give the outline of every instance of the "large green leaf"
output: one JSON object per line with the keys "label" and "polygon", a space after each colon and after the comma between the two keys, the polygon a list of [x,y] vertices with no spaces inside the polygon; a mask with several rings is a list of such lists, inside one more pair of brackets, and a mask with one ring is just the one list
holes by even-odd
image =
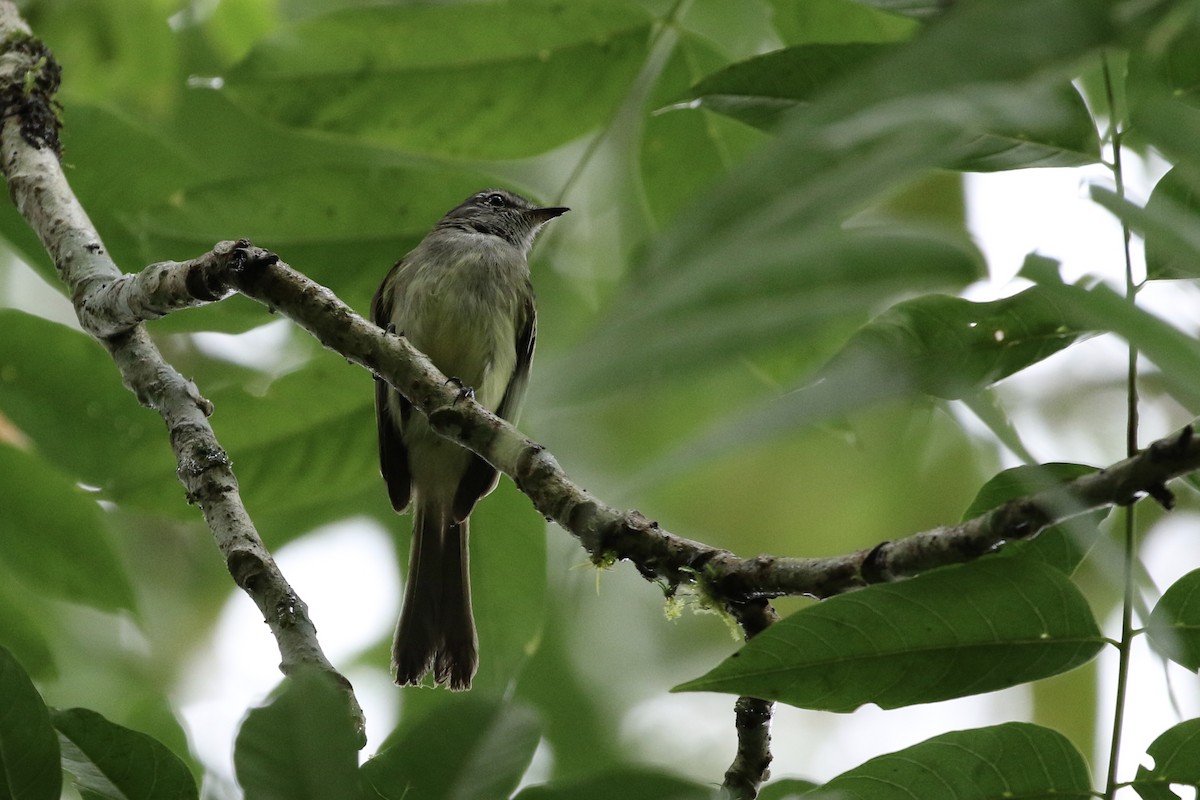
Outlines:
{"label": "large green leaf", "polygon": [[784,779],[773,781],[762,788],[758,795],[757,800],[798,800],[809,791],[819,788],[819,784],[800,779]]}
{"label": "large green leaf", "polygon": [[0,327],[11,344],[0,349],[0,410],[34,442],[39,453],[73,479],[101,488],[109,499],[118,499],[124,488],[118,475],[121,464],[137,459],[145,472],[162,476],[155,488],[177,502],[183,495],[174,476],[175,465],[160,421],[154,413],[140,407],[133,395],[122,386],[120,376],[104,349],[90,337],[69,328],[13,309],[0,309]]}
{"label": "large green leaf", "polygon": [[236,101],[286,125],[351,136],[407,150],[456,157],[511,159],[543,152],[577,137],[606,122],[647,55],[652,19],[641,10],[625,3],[591,0],[563,3],[552,0],[505,0],[491,3],[392,6],[352,9],[285,27],[258,44],[225,79],[226,89]]}
{"label": "large green leaf", "polygon": [[328,676],[307,669],[286,679],[278,693],[268,705],[250,710],[236,738],[234,761],[237,778],[247,797],[256,800],[327,800],[334,797],[349,800],[361,797],[357,758],[358,740],[345,695]]}
{"label": "large green leaf", "polygon": [[1147,277],[1151,279],[1188,279],[1200,276],[1200,196],[1185,170],[1174,168],[1166,173],[1155,186],[1144,208],[1122,199],[1114,193],[1102,187],[1092,187],[1091,193],[1096,202],[1107,208],[1144,237]]}
{"label": "large green leaf", "polygon": [[[780,131],[797,107],[817,99],[837,82],[857,74],[863,66],[894,52],[902,46],[889,44],[850,43],[800,45],[776,51],[725,67],[694,85],[680,104],[688,108],[707,108],[768,131]],[[994,171],[1032,167],[1069,167],[1094,163],[1100,159],[1097,129],[1081,96],[1069,83],[1030,86],[1026,100],[1031,107],[1041,108],[1046,118],[1055,120],[1054,126],[1045,126],[1032,136],[1023,126],[978,129],[971,145],[946,166],[972,171]]]}
{"label": "large green leaf", "polygon": [[616,302],[607,322],[546,380],[560,392],[567,390],[581,396],[615,385],[622,387],[711,368],[727,359],[751,354],[786,340],[796,354],[817,341],[830,325],[855,324],[876,307],[903,293],[963,286],[981,274],[982,262],[978,252],[966,241],[919,231],[840,230],[810,230],[806,240],[790,246],[788,256],[757,257],[707,273],[688,268],[633,277],[624,300]]}
{"label": "large green leaf", "polygon": [[618,797],[622,800],[709,800],[713,795],[710,788],[669,775],[642,769],[628,768],[595,775],[580,779],[559,781],[528,787],[519,793],[514,800],[607,800]]}
{"label": "large green leaf", "polygon": [[40,696],[21,666],[7,649],[0,647],[0,800],[59,800],[62,781],[59,744],[50,720],[50,715]]}
{"label": "large green leaf", "polygon": [[[1076,517],[1042,531],[1032,540],[1008,542],[1001,551],[1001,556],[1031,558],[1054,567],[1069,575],[1073,574],[1087,554],[1099,533],[1098,524],[1109,514],[1108,509]],[[964,521],[977,517],[1009,501],[1057,487],[1068,481],[1095,472],[1095,468],[1079,464],[1061,463],[1049,463],[1023,466],[1002,471],[985,484],[962,517]]]}
{"label": "large green leaf", "polygon": [[414,725],[393,733],[378,754],[362,765],[362,774],[378,797],[393,800],[418,796],[424,800],[502,800],[509,797],[528,766],[540,737],[540,726],[536,714],[526,707],[508,703],[477,693],[456,696],[432,711]]}
{"label": "large green leaf", "polygon": [[1068,303],[1037,286],[1009,298],[981,303],[940,295],[928,295],[897,304],[860,329],[825,366],[816,372],[802,387],[718,425],[669,456],[670,463],[690,463],[776,436],[881,403],[924,395],[954,400],[970,395],[1073,344],[1087,330],[1075,323]]}
{"label": "large green leaf", "polygon": [[789,45],[817,43],[872,42],[907,40],[920,26],[913,20],[886,10],[875,9],[851,0],[769,0],[773,11],[773,24],[783,41]]}
{"label": "large green leaf", "polygon": [[0,646],[7,647],[30,675],[36,678],[51,678],[57,676],[57,668],[50,642],[60,630],[56,616],[48,613],[35,597],[22,586],[10,581],[0,581]]}
{"label": "large green leaf", "polygon": [[1049,300],[1065,310],[1068,326],[1079,330],[1112,331],[1136,347],[1141,355],[1153,362],[1162,372],[1163,380],[1176,399],[1194,412],[1200,412],[1200,342],[1159,317],[1136,306],[1104,284],[1089,287],[1063,284],[1053,263],[1030,255],[1020,273],[1034,281]]}
{"label": "large green leaf", "polygon": [[113,723],[92,710],[76,708],[52,711],[53,723],[58,732],[63,754],[63,768],[73,776],[77,786],[85,797],[118,800],[188,800],[199,796],[195,782],[185,764],[163,744],[144,734]]}
{"label": "large green leaf", "polygon": [[1200,569],[1189,572],[1169,587],[1156,604],[1147,623],[1146,630],[1151,643],[1157,651],[1193,671],[1200,671]]}
{"label": "large green leaf", "polygon": [[1147,753],[1153,760],[1153,768],[1140,764],[1133,787],[1144,800],[1177,800],[1181,796],[1171,789],[1173,785],[1186,786],[1200,788],[1200,719],[1191,719],[1174,726],[1163,733],[1148,747]]}
{"label": "large green leaf", "polygon": [[700,275],[725,270],[761,257],[779,258],[823,221],[836,222],[872,199],[907,182],[926,168],[952,161],[969,152],[971,130],[1024,130],[1033,140],[1062,121],[1042,107],[1028,105],[1028,80],[1049,74],[1059,81],[1078,58],[1117,38],[1105,0],[1016,0],[1005,3],[967,3],[903,48],[862,68],[855,81],[842,83],[819,101],[792,114],[777,140],[765,147],[735,174],[702,196],[658,239],[646,258],[651,269],[689,269]]}
{"label": "large green leaf", "polygon": [[29,590],[107,610],[134,609],[133,591],[124,567],[110,541],[104,513],[94,499],[39,457],[0,442],[0,561],[4,571],[16,576]]}
{"label": "large green leaf", "polygon": [[808,799],[875,800],[966,800],[1007,800],[1014,797],[1026,800],[1084,800],[1093,796],[1086,761],[1070,741],[1054,730],[1027,723],[1008,723],[991,727],[946,733],[908,748],[872,759],[838,776],[804,797]]}
{"label": "large green leaf", "polygon": [[801,708],[847,712],[867,703],[890,708],[983,693],[1059,674],[1090,660],[1105,642],[1081,593],[1061,572],[1034,561],[990,558],[967,565],[937,570],[900,583],[875,585],[810,606],[773,625],[704,676],[675,687],[683,691],[716,691],[782,701]]}

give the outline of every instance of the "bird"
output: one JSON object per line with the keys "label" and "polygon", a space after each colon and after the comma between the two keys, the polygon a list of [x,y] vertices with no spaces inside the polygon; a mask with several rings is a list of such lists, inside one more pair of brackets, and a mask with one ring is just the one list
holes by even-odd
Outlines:
{"label": "bird", "polygon": [[[383,280],[371,303],[372,322],[405,338],[467,395],[504,419],[516,423],[527,386],[536,343],[536,308],[527,257],[541,227],[570,209],[559,206],[542,207],[509,190],[492,188],[474,193],[443,216],[417,246],[396,263]],[[469,566],[469,517],[477,502],[497,486],[497,470],[481,457],[434,433],[425,417],[391,386],[376,376],[375,401],[380,468],[393,509],[400,514],[412,506],[413,532],[402,610],[395,633],[392,656],[393,677],[398,685],[420,685],[430,672],[434,683],[456,691],[469,689],[478,666],[478,643],[471,602]]]}

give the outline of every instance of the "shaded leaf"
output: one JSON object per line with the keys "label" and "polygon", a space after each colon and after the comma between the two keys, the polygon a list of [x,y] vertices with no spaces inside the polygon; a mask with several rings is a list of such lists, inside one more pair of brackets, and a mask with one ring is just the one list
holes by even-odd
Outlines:
{"label": "shaded leaf", "polygon": [[38,457],[6,444],[0,443],[0,548],[0,562],[30,589],[51,596],[108,610],[134,609],[133,590],[123,564],[109,540],[105,515],[95,500]]}
{"label": "shaded leaf", "polygon": [[0,581],[0,646],[8,648],[12,655],[33,678],[51,678],[57,676],[57,669],[50,644],[52,636],[58,633],[58,620],[44,609],[33,604],[33,598],[13,581]]}
{"label": "shaded leaf", "polygon": [[952,0],[854,0],[864,5],[915,18],[923,18],[932,17],[946,12],[952,6]]}
{"label": "shaded leaf", "polygon": [[798,800],[808,791],[819,788],[819,784],[800,779],[783,779],[773,781],[764,786],[758,795],[757,800]]}
{"label": "shaded leaf", "polygon": [[174,475],[175,465],[159,419],[154,413],[140,407],[133,395],[122,386],[120,376],[104,349],[86,334],[19,311],[0,309],[0,326],[14,345],[0,348],[0,410],[35,443],[38,453],[73,479],[104,490],[104,496],[118,501],[123,490],[119,469],[133,460],[139,463],[139,479],[149,472],[161,477],[154,487],[178,504],[183,494]]}
{"label": "shaded leaf", "polygon": [[1174,784],[1200,788],[1200,719],[1191,719],[1174,726],[1163,733],[1148,747],[1147,753],[1153,760],[1153,769],[1140,764],[1132,786],[1144,800],[1177,800],[1180,796],[1169,788]]}
{"label": "shaded leaf", "polygon": [[360,787],[357,757],[357,736],[344,694],[335,686],[329,676],[305,669],[287,678],[269,705],[252,709],[243,722],[236,738],[234,764],[238,781],[248,797],[257,800],[327,800],[334,797],[350,800],[363,796]]}
{"label": "shaded leaf", "polygon": [[475,693],[454,696],[413,725],[392,733],[378,754],[362,765],[362,775],[379,797],[397,800],[406,797],[419,797],[425,800],[499,800],[509,797],[527,768],[540,739],[540,727],[536,714],[528,708]]}
{"label": "shaded leaf", "polygon": [[506,0],[492,3],[398,6],[349,9],[280,29],[259,44],[226,77],[225,88],[236,101],[287,126],[352,136],[406,150],[455,157],[511,159],[543,152],[583,134],[607,120],[647,54],[652,19],[633,5],[595,0],[566,3],[549,0]]}
{"label": "shaded leaf", "polygon": [[52,711],[53,723],[58,732],[63,754],[63,768],[73,776],[78,787],[88,797],[111,798],[115,800],[186,800],[199,797],[195,782],[186,765],[164,745],[149,736],[113,723],[94,711],[78,708]]}
{"label": "shaded leaf", "polygon": [[1125,207],[1120,213],[1115,205],[1115,200],[1095,189],[1094,195],[1101,204],[1110,208],[1142,233],[1145,239],[1145,253],[1147,277],[1153,279],[1186,279],[1200,277],[1200,196],[1193,181],[1188,180],[1184,172],[1176,168],[1167,172],[1155,186],[1145,207],[1140,213],[1133,206]]}
{"label": "shaded leaf", "polygon": [[887,10],[880,10],[854,0],[771,0],[774,27],[786,44],[865,42],[897,41],[908,38],[919,29],[918,22]]}
{"label": "shaded leaf", "polygon": [[1001,800],[1017,797],[1033,800],[1084,800],[1093,796],[1087,765],[1078,750],[1064,736],[1050,729],[1027,723],[1008,723],[995,726],[947,733],[893,753],[877,757],[830,780],[804,798],[840,798],[844,800],[910,800],[916,796],[926,800]]}
{"label": "shaded leaf", "polygon": [[1146,631],[1151,643],[1158,652],[1194,672],[1200,671],[1200,570],[1193,570],[1181,578],[1166,590],[1155,606],[1149,618]]}
{"label": "shaded leaf", "polygon": [[1105,642],[1081,593],[1061,572],[1029,560],[988,558],[968,565],[939,569],[899,583],[873,585],[861,591],[834,597],[795,613],[761,633],[709,673],[675,688],[680,691],[717,691],[782,701],[801,708],[847,712],[868,703],[891,708],[993,691],[1067,671],[1093,658]]}
{"label": "shaded leaf", "polygon": [[6,800],[59,800],[62,782],[59,745],[46,706],[24,670],[7,649],[0,647],[0,796]]}
{"label": "shaded leaf", "polygon": [[1195,412],[1200,412],[1200,343],[1159,317],[1131,303],[1102,283],[1089,288],[1064,284],[1055,269],[1043,259],[1030,255],[1022,268],[1021,275],[1035,281],[1047,298],[1063,309],[1070,327],[1081,330],[1111,331],[1136,347],[1141,354],[1159,367],[1163,380],[1177,400]]}
{"label": "shaded leaf", "polygon": [[530,786],[517,794],[514,800],[606,800],[617,797],[627,800],[707,800],[713,796],[710,788],[669,775],[638,768],[627,768],[578,779],[552,782],[547,784]]}
{"label": "shaded leaf", "polygon": [[[1112,510],[1106,509],[1075,517],[1063,523],[1043,530],[1032,540],[1015,541],[1005,544],[999,555],[1034,559],[1060,570],[1068,575],[1072,575],[1087,554],[1099,533],[1098,525]],[[975,518],[1011,500],[1054,488],[1073,479],[1096,472],[1095,468],[1079,464],[1061,463],[1049,463],[1029,466],[1022,466],[1002,471],[985,484],[962,517],[963,521]]]}
{"label": "shaded leaf", "polygon": [[847,232],[834,230],[810,231],[806,241],[790,247],[790,254],[746,260],[733,268],[704,273],[690,267],[633,278],[626,302],[615,302],[609,320],[573,352],[569,363],[547,380],[559,391],[570,391],[582,396],[613,385],[627,386],[710,368],[724,360],[776,344],[785,336],[797,352],[828,326],[860,320],[874,308],[902,293],[964,285],[982,273],[982,259],[968,242],[920,231],[864,229]]}
{"label": "shaded leaf", "polygon": [[1073,344],[1087,330],[1075,322],[1067,302],[1036,286],[1002,300],[979,303],[941,295],[928,295],[897,304],[860,329],[804,386],[734,418],[682,447],[670,457],[672,462],[689,463],[832,418],[838,418],[881,403],[923,395],[952,399],[968,396]]}
{"label": "shaded leaf", "polygon": [[[899,51],[902,45],[858,42],[842,44],[806,44],[778,50],[728,66],[696,83],[678,106],[689,108],[707,108],[769,131],[777,131],[786,124],[793,110],[820,97],[839,81],[861,73],[864,66]],[[1097,129],[1081,96],[1069,83],[1029,86],[1025,102],[1055,124],[1045,124],[1034,134],[1023,125],[976,128],[972,143],[946,166],[972,171],[993,171],[1033,167],[1067,167],[1095,163],[1100,157]]]}

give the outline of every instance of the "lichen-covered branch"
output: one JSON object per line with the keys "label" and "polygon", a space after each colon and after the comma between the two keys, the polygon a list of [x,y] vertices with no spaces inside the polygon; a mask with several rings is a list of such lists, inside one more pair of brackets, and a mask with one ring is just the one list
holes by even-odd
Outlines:
{"label": "lichen-covered branch", "polygon": [[206,418],[212,409],[196,387],[167,363],[139,321],[164,314],[179,305],[158,306],[146,298],[185,296],[199,287],[159,287],[152,269],[135,276],[123,276],[106,252],[100,237],[67,182],[59,161],[57,113],[52,101],[60,73],[52,55],[31,33],[11,2],[0,2],[0,163],[14,203],[41,240],[70,293],[82,325],[110,351],[125,384],[144,405],[157,411],[164,420],[177,461],[177,473],[190,501],[200,508],[234,580],[257,604],[277,642],[284,673],[303,666],[313,666],[333,676],[344,687],[360,724],[362,715],[347,680],[336,672],[321,650],[304,602],[295,594],[266,549],[242,503],[234,473]]}
{"label": "lichen-covered branch", "polygon": [[[748,558],[673,534],[638,512],[610,507],[574,483],[546,449],[460,393],[433,364],[401,336],[387,333],[353,311],[326,288],[290,268],[274,254],[243,241],[219,243],[212,252],[188,262],[157,264],[151,267],[159,278],[145,283],[191,293],[179,297],[163,296],[139,303],[157,308],[192,306],[237,290],[296,322],[331,350],[379,375],[406,395],[431,421],[435,430],[476,452],[513,479],[541,513],[577,537],[595,561],[628,560],[648,579],[661,580],[673,586],[703,580],[707,595],[727,604],[786,595],[805,595],[822,599],[871,584],[898,580],[944,565],[970,561],[1010,540],[1030,538],[1047,527],[1093,509],[1129,503],[1146,494],[1169,506],[1168,480],[1200,469],[1200,444],[1190,426],[1130,458],[1048,490],[1009,502],[972,520],[919,533],[848,554],[824,558],[761,556]],[[110,305],[100,296],[97,308]]]}

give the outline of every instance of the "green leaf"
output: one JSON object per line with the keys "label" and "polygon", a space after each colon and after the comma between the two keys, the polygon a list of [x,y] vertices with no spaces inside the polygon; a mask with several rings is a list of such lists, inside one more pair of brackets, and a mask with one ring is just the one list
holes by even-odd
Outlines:
{"label": "green leaf", "polygon": [[798,800],[809,791],[819,788],[820,785],[807,780],[797,779],[782,779],[771,782],[762,788],[758,795],[757,800]]}
{"label": "green leaf", "polygon": [[648,274],[634,281],[623,302],[614,303],[613,311],[592,337],[572,352],[569,363],[556,364],[548,384],[582,397],[614,385],[624,386],[712,368],[726,360],[750,355],[786,340],[794,352],[802,353],[831,326],[861,320],[869,311],[903,293],[965,285],[980,275],[983,265],[977,250],[966,241],[914,230],[884,231],[874,229],[847,231],[826,230],[810,231],[805,242],[797,242],[787,257],[749,257],[734,268],[705,272],[689,267]]}
{"label": "green leaf", "polygon": [[476,688],[503,694],[508,690],[540,643],[546,611],[546,522],[534,509],[526,496],[507,478],[502,476],[498,488],[478,505],[471,517],[471,566],[474,613],[479,635],[480,665],[474,683]]}
{"label": "green leaf", "polygon": [[883,10],[877,10],[851,0],[771,0],[770,4],[774,12],[773,21],[776,30],[785,43],[790,45],[816,43],[872,42],[895,41],[910,38],[920,27],[914,20]]}
{"label": "green leaf", "polygon": [[33,591],[106,610],[135,609],[133,590],[124,567],[109,540],[105,514],[94,500],[42,459],[0,442],[0,563]]}
{"label": "green leaf", "polygon": [[683,98],[680,105],[691,108],[704,108],[733,117],[750,125],[771,131],[777,130],[797,106],[811,101],[830,88],[832,84],[853,74],[864,65],[896,50],[896,45],[865,43],[805,44],[778,50],[727,66],[697,82]]}
{"label": "green leaf", "polygon": [[874,758],[838,776],[804,798],[854,800],[910,800],[916,796],[924,800],[1004,800],[1017,797],[1027,800],[1085,800],[1093,796],[1086,764],[1081,754],[1064,736],[1050,729],[1027,723],[1008,723],[990,727],[947,733],[902,750]]}
{"label": "green leaf", "polygon": [[378,797],[390,800],[416,796],[426,800],[502,800],[509,797],[527,768],[540,739],[540,725],[534,712],[523,706],[510,704],[478,693],[453,696],[415,724],[393,733],[384,744],[379,753],[364,764],[361,772]]}
{"label": "green leaf", "polygon": [[1200,788],[1200,719],[1191,719],[1174,726],[1159,736],[1147,749],[1147,753],[1153,760],[1153,769],[1140,764],[1133,787],[1144,800],[1178,800],[1179,795],[1169,788],[1174,784]]}
{"label": "green leaf", "polygon": [[648,54],[652,18],[631,4],[596,0],[505,0],[491,3],[398,6],[351,9],[282,28],[262,42],[226,76],[226,90],[239,103],[288,126],[349,136],[406,150],[459,158],[512,159],[541,153],[584,134],[607,121]]}
{"label": "green leaf", "polygon": [[164,745],[149,736],[113,723],[94,711],[78,708],[66,710],[54,710],[51,715],[58,732],[63,754],[63,768],[73,776],[78,787],[87,796],[125,800],[186,800],[199,797],[195,782],[186,765]]}
{"label": "green leaf", "polygon": [[855,0],[864,5],[915,18],[923,18],[937,16],[948,10],[949,4],[944,0]]}
{"label": "green leaf", "polygon": [[1073,344],[1087,330],[1074,323],[1068,304],[1043,288],[1035,287],[997,301],[980,303],[941,295],[928,295],[897,304],[860,329],[827,364],[798,389],[733,418],[687,444],[669,457],[672,463],[691,463],[788,432],[889,401],[926,395],[953,400],[970,395]]}
{"label": "green leaf", "polygon": [[1091,192],[1094,199],[1142,234],[1145,240],[1145,253],[1147,277],[1151,279],[1190,279],[1200,276],[1200,199],[1195,183],[1189,179],[1184,169],[1174,168],[1166,173],[1155,186],[1144,209],[1122,200],[1115,194],[1101,187],[1092,187]]}
{"label": "green leaf", "polygon": [[344,694],[327,675],[309,669],[286,678],[271,704],[251,710],[242,724],[235,743],[234,764],[237,778],[247,797],[256,800],[327,800],[334,797],[351,799],[362,796],[357,760],[358,739]]}
{"label": "green leaf", "polygon": [[1152,612],[1147,623],[1147,633],[1151,643],[1159,653],[1195,672],[1200,670],[1200,569],[1187,573],[1164,592]]}
{"label": "green leaf", "polygon": [[105,350],[87,335],[58,324],[15,310],[0,309],[0,327],[14,346],[0,348],[0,410],[35,443],[38,453],[72,478],[105,491],[106,498],[119,500],[122,489],[118,476],[121,466],[133,460],[139,461],[139,480],[151,472],[159,476],[158,490],[180,503],[183,494],[174,475],[175,465],[158,416],[139,406],[133,395],[122,386],[120,376]]}
{"label": "green leaf", "polygon": [[58,618],[47,609],[30,593],[14,581],[0,581],[0,646],[7,647],[30,675],[36,678],[56,678],[58,673],[50,642],[59,633]]}
{"label": "green leaf", "polygon": [[618,797],[622,800],[708,800],[713,796],[710,788],[669,775],[638,768],[625,768],[578,779],[552,782],[547,784],[530,786],[519,793],[514,800],[607,800]]}
{"label": "green leaf", "polygon": [[7,649],[0,647],[0,800],[59,800],[62,782],[59,744],[50,720],[50,715],[40,696],[21,666]]}
{"label": "green leaf", "polygon": [[[1033,559],[1058,569],[1068,575],[1073,574],[1094,543],[1099,533],[1098,524],[1111,512],[1103,510],[1075,517],[1061,524],[1045,529],[1033,539],[1006,543],[1000,552],[1001,556]],[[1009,501],[1053,488],[1081,476],[1094,473],[1096,469],[1085,465],[1065,463],[1049,463],[1029,466],[1022,466],[1002,471],[985,484],[962,517],[963,521],[975,518]]]}
{"label": "green leaf", "polygon": [[700,275],[727,272],[758,258],[784,259],[822,224],[836,224],[882,194],[900,187],[927,169],[969,154],[971,131],[1023,131],[1035,142],[1042,131],[1056,129],[1067,109],[1029,105],[1028,82],[1074,65],[1079,58],[1118,38],[1107,4],[1099,0],[1016,0],[1004,3],[972,3],[956,7],[945,19],[891,55],[864,66],[853,81],[840,83],[818,101],[793,113],[778,139],[766,145],[738,171],[697,199],[655,242],[645,259],[651,272],[689,269]]}
{"label": "green leaf", "polygon": [[1195,412],[1200,412],[1200,343],[1159,317],[1134,305],[1105,285],[1099,284],[1090,288],[1062,283],[1057,273],[1047,268],[1041,259],[1030,256],[1020,274],[1035,281],[1049,300],[1063,309],[1068,318],[1066,324],[1076,330],[1109,331],[1115,333],[1137,348],[1140,353],[1160,368],[1163,380],[1177,400]]}
{"label": "green leaf", "polygon": [[[768,131],[778,131],[797,107],[812,101],[838,81],[857,73],[863,66],[897,50],[897,45],[853,43],[803,45],[776,51],[729,66],[697,83],[680,105],[689,108],[706,108]],[[1046,118],[1057,121],[1032,135],[1020,129],[977,129],[975,141],[946,166],[969,171],[995,171],[1035,167],[1069,167],[1096,163],[1100,158],[1097,128],[1080,94],[1069,84],[1030,87],[1026,101],[1029,106],[1042,108]]]}
{"label": "green leaf", "polygon": [[834,597],[799,611],[760,634],[709,673],[676,687],[676,691],[716,691],[782,701],[801,708],[847,712],[871,702],[885,709],[993,691],[1067,671],[1093,658],[1105,642],[1081,593],[1061,572],[1029,560],[989,558],[967,565],[941,569],[898,583],[873,585],[861,591]]}

